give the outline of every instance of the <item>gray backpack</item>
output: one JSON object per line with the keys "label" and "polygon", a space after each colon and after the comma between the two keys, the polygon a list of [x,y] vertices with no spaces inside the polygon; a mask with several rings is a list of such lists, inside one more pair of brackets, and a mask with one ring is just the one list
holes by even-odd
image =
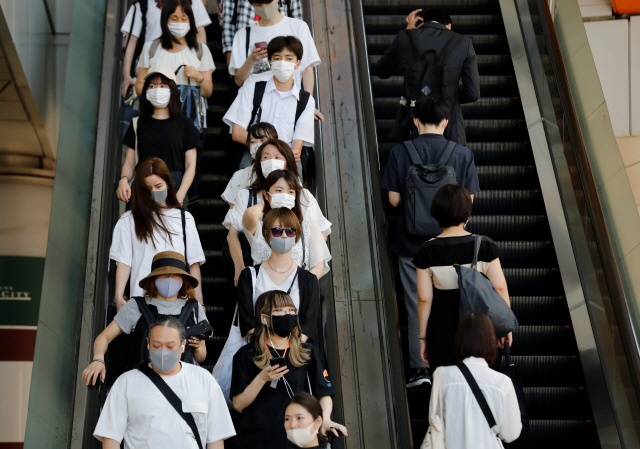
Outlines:
{"label": "gray backpack", "polygon": [[454,267],[458,275],[458,282],[460,295],[459,308],[459,316],[460,320],[466,312],[481,312],[487,315],[493,324],[497,339],[501,338],[516,329],[518,325],[518,321],[515,315],[504,299],[499,295],[493,287],[489,278],[484,273],[477,271],[477,265],[478,257],[482,236],[474,235],[475,240],[474,257],[470,268],[455,264]]}
{"label": "gray backpack", "polygon": [[432,237],[441,233],[442,229],[437,222],[431,215],[430,211],[432,202],[436,193],[442,186],[450,184],[457,184],[454,168],[447,164],[457,144],[449,140],[444,150],[437,164],[424,164],[411,140],[403,143],[409,154],[413,164],[409,169],[407,173],[404,200],[404,215],[406,232],[411,236],[422,237]]}

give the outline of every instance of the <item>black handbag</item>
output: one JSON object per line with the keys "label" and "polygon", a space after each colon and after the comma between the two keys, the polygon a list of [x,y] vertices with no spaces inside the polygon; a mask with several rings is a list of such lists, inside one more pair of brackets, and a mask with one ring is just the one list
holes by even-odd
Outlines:
{"label": "black handbag", "polygon": [[529,430],[529,419],[525,399],[524,391],[521,379],[516,367],[512,362],[510,352],[510,344],[505,341],[503,354],[504,354],[503,364],[500,368],[499,371],[509,377],[512,381],[518,402],[521,416],[522,428],[519,438],[510,443],[505,443],[505,447],[511,444],[515,445],[515,442],[522,441]]}
{"label": "black handbag", "polygon": [[457,264],[453,265],[458,275],[458,280],[460,296],[459,309],[459,315],[460,319],[468,312],[480,312],[486,314],[492,322],[497,338],[502,338],[514,330],[518,325],[518,321],[513,312],[506,302],[494,289],[489,278],[484,273],[480,272],[476,269],[482,236],[475,235],[475,246],[473,259],[471,267],[465,267]]}
{"label": "black handbag", "polygon": [[[249,266],[253,265],[251,254],[251,247],[246,237],[243,233],[239,233],[238,238],[240,242],[244,262],[245,266]],[[226,268],[234,268],[234,263],[230,251],[227,240],[225,239],[222,250],[222,265]],[[257,195],[253,191],[249,189],[249,196],[247,205],[247,209],[257,204]]]}

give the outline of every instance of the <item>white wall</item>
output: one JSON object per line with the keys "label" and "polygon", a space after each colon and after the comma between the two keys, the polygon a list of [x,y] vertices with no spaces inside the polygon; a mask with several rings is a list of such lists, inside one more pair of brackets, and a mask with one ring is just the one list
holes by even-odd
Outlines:
{"label": "white wall", "polygon": [[610,0],[578,0],[579,5],[582,17],[610,16],[612,13],[612,6]]}
{"label": "white wall", "polygon": [[[23,69],[45,125],[52,149],[56,154],[61,107],[67,62],[68,47],[73,0],[0,0],[0,6],[10,29]],[[45,2],[49,8],[55,30],[55,35],[46,14]]]}

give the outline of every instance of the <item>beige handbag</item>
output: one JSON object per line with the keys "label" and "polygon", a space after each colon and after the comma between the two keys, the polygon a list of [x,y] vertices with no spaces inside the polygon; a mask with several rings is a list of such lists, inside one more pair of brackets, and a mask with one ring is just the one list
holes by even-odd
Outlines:
{"label": "beige handbag", "polygon": [[445,429],[443,417],[442,388],[441,378],[442,368],[438,367],[434,373],[429,409],[429,427],[420,449],[446,449],[445,442]]}

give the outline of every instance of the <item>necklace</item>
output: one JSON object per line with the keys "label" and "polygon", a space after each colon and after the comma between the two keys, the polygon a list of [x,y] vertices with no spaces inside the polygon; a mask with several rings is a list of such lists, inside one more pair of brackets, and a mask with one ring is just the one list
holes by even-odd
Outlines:
{"label": "necklace", "polygon": [[291,267],[292,264],[293,266],[293,260],[287,269],[283,271],[279,271],[275,269],[272,265],[269,258],[268,260],[267,260],[267,261],[270,268],[275,272],[279,274],[283,274],[289,271]]}

